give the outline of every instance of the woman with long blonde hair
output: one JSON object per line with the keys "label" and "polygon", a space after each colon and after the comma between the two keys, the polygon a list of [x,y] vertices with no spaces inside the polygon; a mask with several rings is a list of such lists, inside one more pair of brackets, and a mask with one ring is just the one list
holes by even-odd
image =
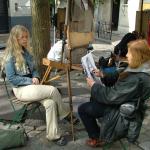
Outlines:
{"label": "woman with long blonde hair", "polygon": [[[128,52],[126,56],[128,61],[128,67],[121,73],[119,78],[113,87],[108,87],[96,82],[89,78],[86,79],[88,84],[91,88],[91,95],[90,102],[83,103],[78,109],[79,114],[82,121],[88,133],[89,138],[86,142],[87,145],[93,147],[103,146],[106,143],[112,142],[115,140],[125,137],[127,137],[129,142],[135,142],[139,135],[142,124],[145,109],[144,104],[146,100],[150,97],[150,49],[146,40],[136,40],[128,43]],[[105,76],[101,72],[97,70],[96,75],[101,77]],[[97,123],[97,119],[101,118],[100,127]]]}
{"label": "woman with long blonde hair", "polygon": [[14,94],[19,100],[27,102],[39,101],[45,108],[46,112],[46,136],[48,140],[55,140],[58,145],[63,145],[67,144],[65,139],[60,133],[58,125],[58,118],[62,119],[68,117],[69,113],[70,115],[69,107],[62,102],[61,96],[57,89],[57,88],[54,87],[49,85],[40,85],[40,78],[33,61],[33,58],[31,54],[31,49],[30,45],[29,32],[27,28],[21,25],[17,25],[13,27],[11,31],[8,39],[4,57],[3,61],[3,65],[5,69],[6,75],[7,78],[12,85]]}
{"label": "woman with long blonde hair", "polygon": [[24,59],[22,55],[22,47],[18,42],[19,38],[20,39],[23,32],[26,32],[27,40],[24,44],[27,44],[23,46],[25,46],[27,51],[30,52],[31,52],[30,41],[29,32],[24,26],[16,25],[11,31],[9,37],[7,41],[7,45],[5,51],[5,53],[3,59],[3,63],[2,61],[3,65],[12,53],[16,58],[16,63],[19,68],[21,68],[22,65],[24,65]]}

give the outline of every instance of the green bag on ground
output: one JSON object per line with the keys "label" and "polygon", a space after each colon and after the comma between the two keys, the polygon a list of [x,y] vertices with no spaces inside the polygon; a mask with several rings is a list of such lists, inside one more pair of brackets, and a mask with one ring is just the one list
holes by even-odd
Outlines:
{"label": "green bag on ground", "polygon": [[21,127],[14,128],[10,127],[11,128],[0,128],[0,150],[4,150],[5,149],[17,147],[25,145],[26,138],[25,135],[25,130]]}

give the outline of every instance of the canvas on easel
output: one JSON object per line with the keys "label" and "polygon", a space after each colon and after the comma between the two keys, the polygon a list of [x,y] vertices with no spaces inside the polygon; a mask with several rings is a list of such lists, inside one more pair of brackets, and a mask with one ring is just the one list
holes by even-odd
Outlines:
{"label": "canvas on easel", "polygon": [[67,2],[66,17],[65,24],[67,29],[66,30],[67,39],[68,47],[68,51],[67,49],[69,63],[72,65],[80,63],[81,65],[81,57],[83,57],[87,52],[87,48],[89,44],[93,42],[94,36],[93,29],[94,29],[93,25],[94,11],[94,4],[93,0],[68,0]]}
{"label": "canvas on easel", "polygon": [[94,38],[93,31],[93,23],[94,13],[93,8],[94,10],[94,4],[93,0],[71,0],[67,2],[69,3],[68,4],[66,14],[66,23],[65,23],[67,26],[67,36],[68,44],[71,49],[82,47],[87,45],[92,42]]}

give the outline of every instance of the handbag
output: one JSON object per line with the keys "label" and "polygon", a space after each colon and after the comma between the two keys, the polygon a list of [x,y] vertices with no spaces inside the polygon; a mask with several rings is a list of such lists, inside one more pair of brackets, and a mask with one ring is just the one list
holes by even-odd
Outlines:
{"label": "handbag", "polygon": [[9,125],[11,124],[4,125],[0,124],[0,150],[8,149],[9,148],[13,148],[21,146],[24,146],[26,142],[25,131],[25,129],[23,127],[14,125]]}

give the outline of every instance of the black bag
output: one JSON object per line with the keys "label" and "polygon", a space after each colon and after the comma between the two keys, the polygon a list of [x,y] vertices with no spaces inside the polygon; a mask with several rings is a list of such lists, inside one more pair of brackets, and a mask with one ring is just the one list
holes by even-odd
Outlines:
{"label": "black bag", "polygon": [[101,125],[100,138],[101,139],[107,142],[108,143],[110,143],[123,137],[126,137],[128,129],[129,123],[129,121],[123,118],[125,117],[121,116],[119,111],[118,108],[115,108],[111,110],[111,112],[106,113],[106,114],[100,122]]}
{"label": "black bag", "polygon": [[115,57],[113,53],[111,53],[110,57],[106,58],[103,57],[103,56],[99,58],[99,69],[103,72],[104,76],[104,78],[101,78],[102,83],[106,86],[108,87],[115,86],[113,85],[117,82],[119,75],[119,73],[118,73],[115,61]]}
{"label": "black bag", "polygon": [[111,52],[110,56],[106,58],[105,59],[102,55],[99,59],[99,68],[101,69],[111,67],[116,67],[115,60],[115,55]]}
{"label": "black bag", "polygon": [[129,119],[134,117],[135,112],[136,110],[136,106],[132,103],[125,103],[121,105],[120,108],[120,114],[124,117]]}
{"label": "black bag", "polygon": [[[135,142],[136,140],[139,136],[143,120],[143,116],[138,109],[139,106],[137,104],[137,106],[133,103],[124,103],[126,104],[122,104],[120,107],[120,115],[124,117],[125,119],[129,120],[129,125],[127,134],[127,138],[129,142]],[[138,101],[139,101],[138,103],[140,102],[140,98]]]}

